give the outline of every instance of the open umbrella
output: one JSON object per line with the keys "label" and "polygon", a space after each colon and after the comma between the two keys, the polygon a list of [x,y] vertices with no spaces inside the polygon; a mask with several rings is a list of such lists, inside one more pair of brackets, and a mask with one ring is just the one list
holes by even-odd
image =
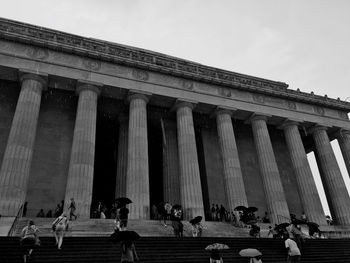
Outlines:
{"label": "open umbrella", "polygon": [[290,223],[289,223],[285,222],[287,223],[282,223],[276,226],[275,229],[283,229],[290,225]]}
{"label": "open umbrella", "polygon": [[133,241],[141,237],[140,236],[140,235],[134,231],[120,231],[114,234],[114,240],[117,241]]}
{"label": "open umbrella", "polygon": [[260,251],[254,248],[249,248],[245,249],[242,249],[239,253],[240,256],[245,257],[255,257],[260,256],[263,254]]}
{"label": "open umbrella", "polygon": [[244,206],[238,206],[234,208],[234,211],[245,211],[247,208]]}
{"label": "open umbrella", "polygon": [[209,245],[204,249],[207,250],[220,250],[229,249],[229,246],[225,244],[218,243],[214,243],[214,244]]}
{"label": "open umbrella", "polygon": [[177,204],[176,204],[171,207],[174,209],[180,209],[183,207],[181,205]]}
{"label": "open umbrella", "polygon": [[201,222],[202,218],[202,216],[196,216],[196,217],[190,220],[189,222],[192,224],[196,224],[200,222]]}
{"label": "open umbrella", "polygon": [[313,222],[307,222],[307,225],[310,227],[318,228],[319,226],[317,223]]}
{"label": "open umbrella", "polygon": [[248,207],[248,209],[247,207],[245,211],[248,213],[253,212],[259,211],[258,210],[258,208],[254,207]]}
{"label": "open umbrella", "polygon": [[132,203],[132,202],[129,198],[125,197],[120,197],[115,200],[115,201],[118,205],[117,204],[117,208],[120,208],[125,205]]}

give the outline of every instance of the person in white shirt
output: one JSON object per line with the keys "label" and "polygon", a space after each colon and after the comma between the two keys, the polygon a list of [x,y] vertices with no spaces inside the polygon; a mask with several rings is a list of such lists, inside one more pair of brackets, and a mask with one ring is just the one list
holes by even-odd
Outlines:
{"label": "person in white shirt", "polygon": [[285,247],[287,248],[288,252],[287,262],[290,263],[299,263],[300,261],[301,254],[296,242],[293,240],[289,238],[288,237],[285,241]]}

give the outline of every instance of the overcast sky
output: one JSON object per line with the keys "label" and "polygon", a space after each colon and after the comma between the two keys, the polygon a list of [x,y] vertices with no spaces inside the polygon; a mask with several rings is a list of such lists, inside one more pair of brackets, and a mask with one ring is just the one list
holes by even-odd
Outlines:
{"label": "overcast sky", "polygon": [[[86,0],[21,0],[0,0],[0,17],[12,19],[79,35],[101,39],[151,50],[212,66],[233,71],[288,83],[290,88],[322,95],[326,94],[330,97],[350,101],[350,14],[350,0],[240,0]],[[332,143],[349,191],[350,181],[337,142]],[[319,177],[314,158],[309,155],[314,176]],[[325,198],[321,197],[324,204]],[[318,186],[320,181],[316,179]]]}

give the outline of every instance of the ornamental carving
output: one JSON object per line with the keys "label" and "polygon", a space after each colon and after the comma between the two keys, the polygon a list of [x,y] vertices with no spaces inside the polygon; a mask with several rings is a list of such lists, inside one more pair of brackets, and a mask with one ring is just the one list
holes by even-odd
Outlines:
{"label": "ornamental carving", "polygon": [[254,101],[259,103],[264,104],[265,100],[265,97],[263,95],[257,94],[253,94],[253,96],[252,96]]}
{"label": "ornamental carving", "polygon": [[147,72],[142,70],[134,69],[132,71],[132,76],[137,79],[140,80],[141,80],[145,81],[149,79],[149,76]]}
{"label": "ornamental carving", "polygon": [[86,69],[91,70],[97,71],[98,70],[101,68],[101,62],[99,61],[88,59],[84,59],[83,61],[83,65]]}
{"label": "ornamental carving", "polygon": [[287,101],[287,106],[289,109],[296,110],[297,106],[296,108],[296,103],[292,101]]}
{"label": "ornamental carving", "polygon": [[193,82],[189,81],[182,81],[182,87],[189,90],[193,90]]}
{"label": "ornamental carving", "polygon": [[344,119],[348,119],[348,114],[347,113],[342,111],[338,111],[338,114],[340,118]]}
{"label": "ornamental carving", "polygon": [[220,88],[218,89],[219,95],[227,97],[231,97],[232,93],[231,95],[231,90],[227,88]]}
{"label": "ornamental carving", "polygon": [[321,107],[317,106],[313,106],[314,112],[318,114],[318,115],[322,115],[322,117],[325,113],[324,109]]}
{"label": "ornamental carving", "polygon": [[34,47],[30,47],[26,49],[26,54],[30,57],[36,59],[44,60],[48,58],[49,56],[49,51],[47,49],[43,49]]}

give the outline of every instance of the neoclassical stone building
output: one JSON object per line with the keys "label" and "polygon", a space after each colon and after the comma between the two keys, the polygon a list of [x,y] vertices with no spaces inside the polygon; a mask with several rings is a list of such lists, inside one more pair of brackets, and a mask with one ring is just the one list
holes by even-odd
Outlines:
{"label": "neoclassical stone building", "polygon": [[304,211],[311,221],[325,224],[325,217],[306,155],[314,150],[333,219],[340,225],[350,225],[350,199],[330,143],[334,139],[338,139],[347,168],[350,173],[350,123],[348,117],[350,106],[347,102],[289,89],[287,84],[214,68],[185,60],[146,50],[78,36],[0,18],[0,215],[15,215],[23,203],[28,201],[28,215],[35,215],[40,208],[50,210],[64,198],[67,207],[70,198],[75,197],[80,218],[89,218],[91,207],[98,201],[110,202],[119,196],[126,196],[134,201],[130,206],[130,217],[136,219],[149,219],[150,206],[164,200],[182,204],[186,218],[207,214],[212,204],[222,204],[231,211],[238,205],[257,206],[261,215],[267,210],[273,222],[286,221],[291,213],[299,215]]}

